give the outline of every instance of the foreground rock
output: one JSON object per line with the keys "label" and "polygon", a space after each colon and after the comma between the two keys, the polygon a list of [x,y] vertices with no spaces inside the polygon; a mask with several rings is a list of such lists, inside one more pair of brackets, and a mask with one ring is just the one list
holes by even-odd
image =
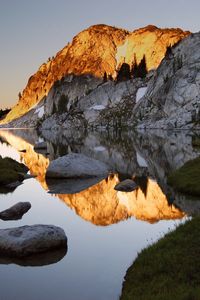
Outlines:
{"label": "foreground rock", "polygon": [[30,202],[19,202],[8,209],[1,212],[0,213],[0,219],[5,220],[3,221],[12,220],[16,220],[21,219],[24,214],[31,208],[31,206]]}
{"label": "foreground rock", "polygon": [[67,248],[67,238],[63,229],[52,225],[34,225],[32,226],[24,226],[15,228],[5,229],[0,229],[0,255],[20,257],[27,256],[35,254],[49,251],[60,248]]}
{"label": "foreground rock", "polygon": [[65,156],[59,158],[51,162],[47,170],[46,175],[47,178],[80,178],[101,177],[105,177],[108,175],[109,171],[106,165],[103,163],[97,160],[88,157],[82,154],[81,154],[72,153]]}
{"label": "foreground rock", "polygon": [[114,188],[115,190],[125,192],[131,192],[137,189],[138,187],[138,186],[134,181],[130,179],[127,179],[117,184]]}

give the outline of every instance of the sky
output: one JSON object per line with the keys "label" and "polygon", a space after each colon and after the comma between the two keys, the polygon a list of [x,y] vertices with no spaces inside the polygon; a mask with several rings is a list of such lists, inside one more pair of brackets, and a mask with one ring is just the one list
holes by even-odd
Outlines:
{"label": "sky", "polygon": [[22,91],[26,85],[29,77],[37,71],[38,67],[50,57],[54,55],[68,43],[77,33],[90,26],[96,24],[105,24],[127,29],[131,31],[138,28],[151,24],[161,27],[179,27],[185,30],[196,32],[200,30],[200,21],[199,17],[200,5],[200,0],[111,0],[33,0],[0,0],[0,108],[11,107],[16,103],[18,97],[18,93]]}

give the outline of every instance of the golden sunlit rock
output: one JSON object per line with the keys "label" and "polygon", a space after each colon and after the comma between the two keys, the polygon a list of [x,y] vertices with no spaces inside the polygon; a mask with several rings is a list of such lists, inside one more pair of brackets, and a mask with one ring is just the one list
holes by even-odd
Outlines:
{"label": "golden sunlit rock", "polygon": [[21,116],[31,109],[36,104],[47,95],[53,84],[67,74],[81,75],[79,74],[91,74],[97,77],[103,77],[104,72],[115,77],[117,67],[124,62],[132,64],[135,54],[138,63],[145,54],[148,69],[157,68],[165,54],[167,46],[172,45],[187,36],[190,32],[185,32],[179,29],[160,29],[154,26],[149,26],[132,32],[105,25],[94,25],[75,36],[72,42],[65,47],[46,63],[43,64],[35,74],[31,76],[17,104],[12,109],[3,122],[6,123]]}

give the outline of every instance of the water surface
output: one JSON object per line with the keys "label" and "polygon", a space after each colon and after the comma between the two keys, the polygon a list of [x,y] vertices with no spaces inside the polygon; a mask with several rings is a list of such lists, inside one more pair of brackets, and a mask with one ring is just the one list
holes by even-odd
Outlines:
{"label": "water surface", "polygon": [[[122,283],[127,269],[142,249],[157,240],[167,232],[172,230],[192,214],[199,213],[199,201],[195,205],[183,195],[176,194],[167,184],[167,175],[186,161],[199,155],[199,150],[192,147],[192,136],[186,133],[168,133],[164,136],[158,132],[148,133],[120,132],[104,133],[67,132],[55,133],[47,131],[39,135],[34,131],[12,131],[2,130],[0,134],[1,141],[0,152],[1,156],[9,156],[25,163],[37,178],[27,180],[12,193],[0,195],[0,211],[20,201],[31,201],[32,209],[19,221],[6,222],[0,221],[0,228],[37,224],[53,224],[63,228],[68,238],[68,250],[65,256],[61,253],[44,257],[39,257],[32,267],[29,261],[26,266],[21,266],[22,262],[10,261],[0,257],[1,300],[24,299],[36,300],[55,299],[118,299],[121,293]],[[78,193],[66,194],[66,185],[53,184],[53,188],[56,194],[47,193],[52,187],[45,179],[45,172],[50,160],[71,152],[82,153],[100,160],[112,167],[113,173],[109,178],[103,180]],[[139,185],[139,190],[129,193],[116,192],[113,187],[121,180],[126,178],[135,178]],[[44,140],[49,144],[46,153],[36,153],[33,148],[35,143]],[[74,190],[78,189],[78,183],[74,182]]]}

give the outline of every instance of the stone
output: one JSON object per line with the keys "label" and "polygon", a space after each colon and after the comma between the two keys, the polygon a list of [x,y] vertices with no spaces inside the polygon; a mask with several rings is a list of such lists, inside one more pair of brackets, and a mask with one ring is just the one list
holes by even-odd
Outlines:
{"label": "stone", "polygon": [[0,255],[10,257],[23,257],[40,253],[47,252],[51,250],[62,248],[67,248],[67,238],[63,229],[52,225],[42,225],[38,224],[40,225],[25,226],[7,229],[0,229]]}
{"label": "stone", "polygon": [[137,189],[138,187],[138,186],[134,181],[130,179],[127,179],[117,184],[114,188],[115,190],[125,192],[131,192]]}
{"label": "stone", "polygon": [[31,206],[30,202],[20,202],[5,210],[1,212],[0,213],[0,219],[5,221],[12,220],[16,220],[21,219],[24,214],[31,208]]}
{"label": "stone", "polygon": [[39,142],[41,143],[37,143],[34,147],[34,150],[46,150],[47,148],[47,143],[45,142]]}
{"label": "stone", "polygon": [[82,154],[72,153],[69,154],[61,157],[51,162],[47,170],[46,174],[46,178],[80,178],[101,177],[107,177],[109,171],[106,165],[103,163],[95,159],[90,158]]}

